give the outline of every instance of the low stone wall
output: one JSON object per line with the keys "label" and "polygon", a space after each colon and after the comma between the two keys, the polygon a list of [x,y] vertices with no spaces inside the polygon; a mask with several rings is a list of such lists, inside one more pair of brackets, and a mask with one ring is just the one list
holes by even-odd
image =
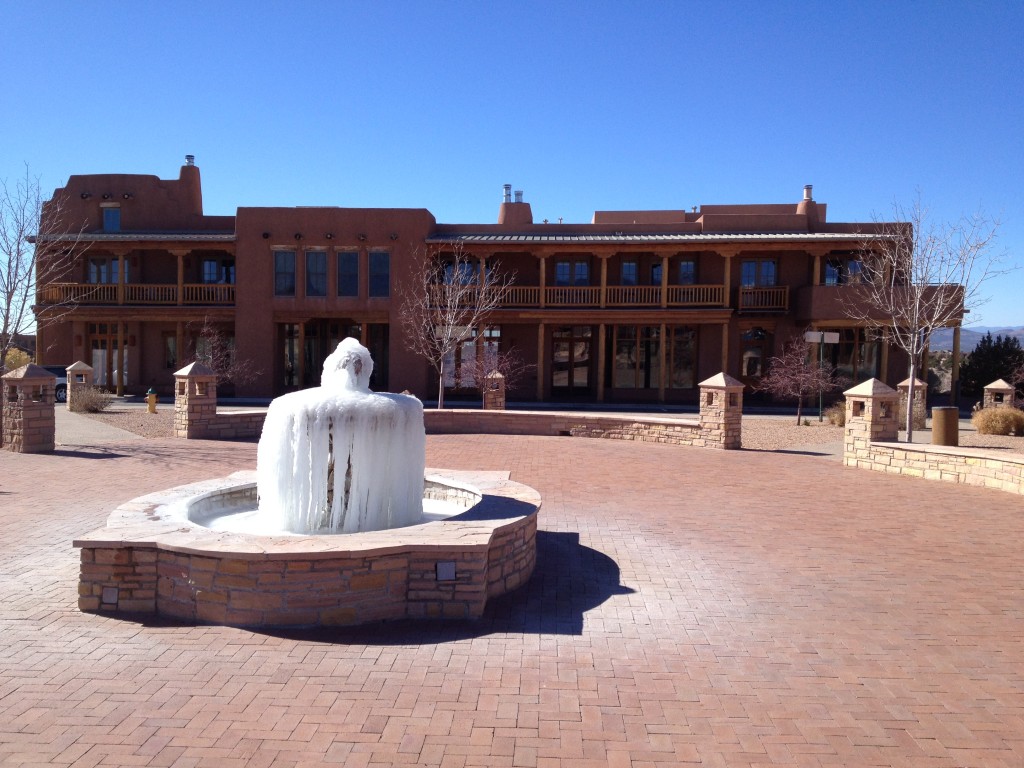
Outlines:
{"label": "low stone wall", "polygon": [[887,473],[990,488],[1024,496],[1024,455],[1015,455],[991,450],[886,442],[873,442],[859,448],[855,454],[848,456],[847,465]]}
{"label": "low stone wall", "polygon": [[315,626],[348,625],[405,618],[473,618],[481,616],[488,600],[525,584],[535,568],[538,496],[534,490],[487,473],[460,481],[434,476],[428,480],[428,495],[436,498],[447,484],[448,496],[460,504],[475,502],[466,512],[451,518],[400,529],[331,536],[259,536],[210,530],[189,521],[186,510],[201,511],[211,503],[255,503],[255,475],[249,471],[224,480],[193,484],[138,498],[114,510],[106,527],[73,542],[82,549],[78,607],[89,612],[163,615],[186,621],[241,626]]}
{"label": "low stone wall", "polygon": [[247,439],[260,436],[266,416],[266,410],[214,412],[184,428],[188,437],[193,439],[238,440]]}
{"label": "low stone wall", "polygon": [[679,445],[702,446],[708,443],[697,421],[637,416],[618,416],[564,412],[428,410],[423,413],[427,434],[499,434],[588,437],[668,443]]}

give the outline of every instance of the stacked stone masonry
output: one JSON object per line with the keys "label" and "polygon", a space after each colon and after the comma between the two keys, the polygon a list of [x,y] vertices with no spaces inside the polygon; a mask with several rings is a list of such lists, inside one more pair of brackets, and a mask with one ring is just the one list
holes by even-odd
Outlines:
{"label": "stacked stone masonry", "polygon": [[55,377],[44,369],[33,364],[29,364],[4,375],[0,381],[2,388],[2,417],[0,421],[0,442],[5,450],[21,453],[37,453],[52,452],[55,448]]}
{"label": "stacked stone masonry", "polygon": [[[436,477],[427,480],[428,497],[447,499],[468,509],[464,516],[394,531],[308,538],[296,553],[292,537],[257,537],[213,531],[176,518],[165,519],[156,494],[129,502],[113,512],[107,526],[75,542],[82,550],[78,605],[82,611],[164,615],[185,621],[240,626],[337,626],[407,618],[476,618],[482,615],[488,599],[518,588],[530,578],[536,563],[536,516],[540,499],[533,490],[505,481],[483,487],[494,492],[483,495],[471,487],[449,484]],[[255,502],[255,482],[227,484],[220,493],[210,494],[203,483],[183,488],[197,494],[190,513],[204,513],[210,505]],[[522,513],[508,515],[508,503]]]}

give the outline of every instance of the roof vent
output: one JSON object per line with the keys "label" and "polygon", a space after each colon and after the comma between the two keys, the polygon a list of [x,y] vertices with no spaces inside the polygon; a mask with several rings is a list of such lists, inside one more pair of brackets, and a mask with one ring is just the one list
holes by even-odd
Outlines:
{"label": "roof vent", "polygon": [[185,162],[186,166],[194,166],[195,162],[195,156],[191,154],[187,154],[185,157]]}
{"label": "roof vent", "polygon": [[523,190],[517,190],[514,192],[515,198],[515,203],[523,203]]}
{"label": "roof vent", "polygon": [[812,185],[808,184],[803,186],[803,199],[808,201],[812,200]]}
{"label": "roof vent", "polygon": [[512,199],[511,195],[512,189],[512,184],[503,184],[503,203],[510,203]]}

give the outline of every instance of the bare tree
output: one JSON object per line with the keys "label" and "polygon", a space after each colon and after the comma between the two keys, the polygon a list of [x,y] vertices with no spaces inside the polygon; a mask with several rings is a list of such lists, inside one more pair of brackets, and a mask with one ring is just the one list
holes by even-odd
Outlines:
{"label": "bare tree", "polygon": [[230,384],[239,385],[249,383],[259,376],[262,371],[256,368],[252,360],[238,358],[235,348],[234,339],[226,334],[222,327],[211,321],[208,317],[204,317],[203,323],[196,335],[194,360],[207,366],[216,373],[218,385]]}
{"label": "bare tree", "polygon": [[514,389],[530,371],[536,367],[524,360],[518,349],[514,348],[503,350],[484,347],[483,354],[474,357],[469,370],[474,382],[479,386],[483,396],[485,379],[494,373],[498,373],[503,377],[506,390]]}
{"label": "bare tree", "polygon": [[495,263],[482,270],[475,260],[465,256],[461,246],[457,245],[447,253],[435,250],[424,254],[402,293],[402,322],[407,347],[428,361],[438,375],[438,408],[443,408],[446,366],[462,345],[484,331],[494,310],[500,307],[512,282],[512,277],[500,274]]}
{"label": "bare tree", "polygon": [[57,293],[45,296],[46,310],[33,318],[33,306],[36,302],[37,286],[67,281],[80,256],[88,247],[82,236],[85,225],[70,226],[59,200],[44,201],[38,176],[33,178],[26,165],[25,176],[14,181],[0,180],[0,368],[4,363],[18,335],[30,333],[33,325],[44,326],[58,322],[75,307],[70,297]]}
{"label": "bare tree", "polygon": [[[919,379],[918,370],[932,333],[939,328],[959,325],[965,312],[985,303],[979,290],[986,281],[1004,272],[1000,269],[1001,255],[992,251],[999,223],[980,215],[965,217],[952,224],[934,224],[918,197],[909,208],[894,205],[896,223],[879,223],[875,234],[866,237],[861,249],[861,271],[859,281],[852,286],[844,302],[845,313],[865,326],[877,329],[909,357],[909,380]],[[914,387],[909,390],[905,426],[907,442],[912,441]]]}
{"label": "bare tree", "polygon": [[796,422],[800,424],[804,398],[818,392],[829,393],[839,388],[839,382],[830,368],[810,358],[810,344],[801,337],[793,337],[784,345],[782,354],[769,360],[766,374],[761,379],[756,388],[780,399],[796,399],[797,405]]}

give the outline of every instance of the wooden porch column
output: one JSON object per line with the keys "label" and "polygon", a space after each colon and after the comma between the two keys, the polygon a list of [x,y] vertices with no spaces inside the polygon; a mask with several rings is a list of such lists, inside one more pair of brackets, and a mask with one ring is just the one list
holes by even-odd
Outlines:
{"label": "wooden porch column", "polygon": [[820,252],[813,255],[813,263],[812,286],[817,286],[821,284],[821,274],[820,270],[821,256]]}
{"label": "wooden porch column", "polygon": [[606,336],[606,325],[602,323],[598,327],[597,373],[597,391],[596,396],[598,402],[604,402],[605,396]]}
{"label": "wooden porch column", "polygon": [[884,382],[888,381],[889,346],[889,338],[888,329],[883,329],[882,333],[882,337],[880,369],[880,379]]}
{"label": "wooden porch column", "polygon": [[542,254],[539,257],[539,308],[545,308],[546,304],[546,256]]}
{"label": "wooden porch column", "polygon": [[[126,342],[124,332],[124,324],[120,319],[117,323],[117,362],[116,395],[123,398],[125,374],[124,367],[126,348]],[[119,275],[119,291],[123,289],[123,283],[120,282],[121,277]]]}
{"label": "wooden porch column", "polygon": [[[724,288],[724,307],[728,308],[732,306],[731,301],[731,261],[734,255],[733,253],[723,254],[724,264],[724,278],[723,282]],[[722,372],[725,372],[724,367]]]}
{"label": "wooden porch column", "polygon": [[666,332],[667,328],[665,323],[660,324],[659,349],[659,367],[660,371],[659,382],[659,402],[665,402],[666,382],[666,340],[667,342]]}
{"label": "wooden porch column", "polygon": [[117,301],[118,305],[123,305],[125,296],[125,271],[127,262],[125,253],[119,253],[116,257],[118,261],[118,274],[117,297]]}
{"label": "wooden porch column", "polygon": [[668,277],[669,263],[669,256],[662,256],[661,283],[661,308],[664,309],[668,307],[668,287],[669,281]]}
{"label": "wooden porch column", "polygon": [[600,263],[600,291],[599,296],[600,298],[599,305],[602,309],[606,308],[607,302],[607,267],[608,257],[599,255]]}
{"label": "wooden porch column", "polygon": [[305,322],[301,320],[298,324],[298,339],[297,362],[298,373],[297,384],[298,388],[302,390],[305,379],[305,368],[306,364],[305,355]]}
{"label": "wooden porch column", "polygon": [[545,365],[545,326],[543,322],[538,325],[537,354],[537,376],[536,397],[538,401],[542,401],[544,397]]}
{"label": "wooden porch column", "polygon": [[177,279],[176,302],[178,306],[183,305],[184,293],[184,258],[187,252],[182,250],[176,250],[171,253],[176,256],[177,266]]}

